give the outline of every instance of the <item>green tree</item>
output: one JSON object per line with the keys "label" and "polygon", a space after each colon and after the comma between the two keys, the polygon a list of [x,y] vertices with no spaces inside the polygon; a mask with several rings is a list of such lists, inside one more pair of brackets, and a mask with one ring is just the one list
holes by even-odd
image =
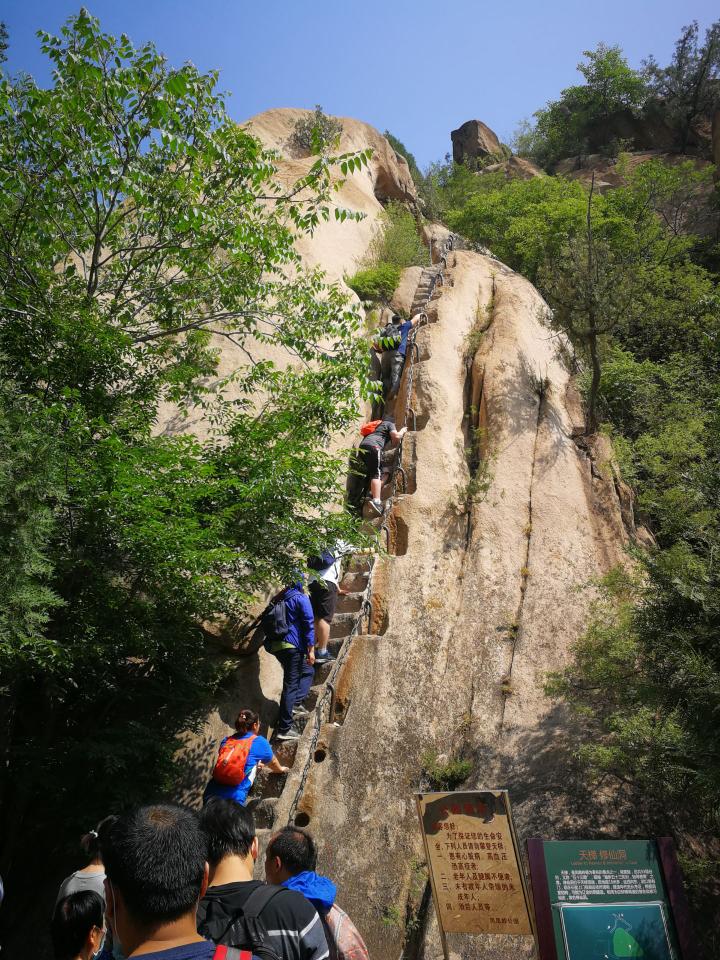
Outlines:
{"label": "green tree", "polygon": [[343,129],[341,121],[334,117],[325,114],[321,105],[317,104],[314,111],[306,114],[295,122],[291,141],[298,147],[314,154],[318,154],[336,147]]}
{"label": "green tree", "polygon": [[[316,159],[289,190],[278,181],[275,156],[228,118],[215,74],[203,74],[190,64],[172,69],[150,43],[136,49],[127,37],[109,37],[84,10],[55,37],[41,33],[41,46],[52,62],[54,84],[43,90],[29,78],[0,80],[0,436],[0,534],[6,557],[0,613],[0,685],[3,763],[0,785],[1,871],[19,907],[30,873],[14,855],[19,841],[51,851],[110,807],[153,797],[173,781],[175,735],[202,714],[219,672],[204,650],[202,622],[240,616],[257,587],[289,578],[304,557],[338,534],[358,539],[347,514],[327,508],[341,503],[345,457],[327,453],[329,434],[353,422],[367,367],[360,316],[320,273],[303,269],[293,239],[333,215],[341,220],[355,215],[333,205],[333,168],[360,169],[368,152]],[[160,404],[206,422],[207,440],[158,427]],[[220,345],[233,365],[218,368]],[[25,911],[3,911],[5,922]]]}
{"label": "green tree", "polygon": [[586,80],[585,84],[571,86],[562,91],[559,100],[551,101],[534,115],[536,119],[534,128],[522,130],[522,149],[547,169],[560,159],[587,151],[588,137],[594,126],[616,111],[623,110],[638,111],[647,98],[647,88],[642,75],[630,68],[619,46],[610,46],[600,43],[595,50],[584,51],[585,60],[579,63],[577,68]]}
{"label": "green tree", "polygon": [[0,22],[0,63],[4,62],[8,59],[6,53],[9,43],[9,37],[6,25],[4,22]]}
{"label": "green tree", "polygon": [[663,110],[678,133],[678,141],[681,152],[687,151],[694,123],[701,117],[707,117],[718,104],[717,84],[720,79],[720,20],[714,22],[706,31],[704,41],[700,40],[699,26],[696,20],[684,27],[677,42],[671,64],[661,68],[652,55],[643,62],[644,71],[650,90],[661,99]]}
{"label": "green tree", "polygon": [[389,131],[385,130],[384,135],[397,154],[401,156],[407,161],[413,180],[417,188],[422,185],[423,177],[415,157],[402,142]]}

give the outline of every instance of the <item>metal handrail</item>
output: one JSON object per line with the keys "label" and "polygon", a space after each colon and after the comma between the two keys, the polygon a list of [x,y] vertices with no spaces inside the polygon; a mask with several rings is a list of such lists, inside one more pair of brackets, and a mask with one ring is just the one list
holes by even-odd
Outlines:
{"label": "metal handrail", "polygon": [[[324,689],[314,708],[313,730],[302,774],[288,814],[288,823],[293,823],[314,759],[314,755],[323,722],[324,705],[329,701],[329,718],[334,711],[336,696],[336,679],[342,665],[346,659],[353,639],[359,632],[363,619],[367,617],[368,630],[372,619],[372,585],[376,559],[374,554],[369,560],[368,571],[368,581],[363,592],[360,610],[351,631],[344,639],[332,668],[325,682]],[[388,549],[390,535],[388,527],[389,514],[397,495],[397,477],[400,472],[405,479],[406,474],[403,462],[403,438],[400,442],[391,475],[392,491],[382,515],[383,521],[378,532],[386,535]],[[409,412],[413,414],[413,430],[416,426],[416,412],[410,405],[414,375],[415,363],[419,361],[419,349],[416,343],[418,327],[412,330],[409,340],[410,363],[406,380],[405,421]],[[444,273],[447,268],[447,255],[454,247],[455,235],[450,233],[443,245],[443,253],[439,262],[440,268],[434,276],[422,308],[423,312],[431,300],[437,285],[444,283]]]}

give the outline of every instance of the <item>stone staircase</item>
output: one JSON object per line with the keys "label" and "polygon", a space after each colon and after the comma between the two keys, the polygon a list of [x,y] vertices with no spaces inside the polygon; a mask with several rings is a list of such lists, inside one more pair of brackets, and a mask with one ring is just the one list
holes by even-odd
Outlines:
{"label": "stone staircase", "polygon": [[[351,559],[340,583],[340,588],[348,592],[340,595],[336,613],[331,626],[328,649],[336,659],[367,614],[367,596],[374,556],[356,555]],[[259,836],[273,827],[277,803],[290,775],[279,776],[261,769],[258,774],[247,805],[254,816]],[[298,740],[273,743],[275,754],[283,765],[293,768],[308,725],[314,722],[314,712],[326,689],[328,679],[339,662],[335,660],[316,667],[314,683],[303,706],[310,712],[304,720],[296,720],[296,726],[303,729],[303,736]]]}
{"label": "stone staircase", "polygon": [[[312,802],[303,795],[313,764],[324,762],[334,735],[343,722],[350,706],[350,699],[344,688],[349,688],[349,675],[342,672],[350,665],[348,657],[352,641],[365,628],[364,640],[378,640],[369,633],[373,628],[372,581],[376,555],[356,554],[350,560],[339,586],[347,592],[340,595],[330,632],[328,648],[336,660],[316,667],[314,683],[303,706],[310,712],[304,720],[295,722],[303,727],[300,739],[273,744],[275,753],[282,764],[291,768],[289,774],[280,777],[260,769],[247,806],[254,816],[260,845],[263,849],[275,823],[278,805],[282,799],[283,817],[301,826],[308,826]],[[410,431],[399,447],[386,453],[384,463],[391,476],[382,488],[383,512],[379,517],[366,503],[363,516],[364,524],[380,538],[385,534],[388,552],[396,552],[391,546],[392,508],[396,496],[415,492],[415,451],[414,434]],[[438,287],[442,284],[447,255],[453,244],[452,237],[439,262],[423,269],[412,304],[412,315],[425,310]],[[400,392],[405,394],[402,418],[406,421],[412,400],[412,368],[421,354],[413,345]],[[421,429],[413,412],[411,429]]]}

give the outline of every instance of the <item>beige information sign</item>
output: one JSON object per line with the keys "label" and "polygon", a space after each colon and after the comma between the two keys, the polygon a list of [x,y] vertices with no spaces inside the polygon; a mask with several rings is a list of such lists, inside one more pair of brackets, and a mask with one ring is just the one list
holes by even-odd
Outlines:
{"label": "beige information sign", "polygon": [[466,791],[462,792],[418,794],[417,802],[439,923],[444,933],[497,934],[532,935],[524,877],[519,866],[519,858],[507,791]]}

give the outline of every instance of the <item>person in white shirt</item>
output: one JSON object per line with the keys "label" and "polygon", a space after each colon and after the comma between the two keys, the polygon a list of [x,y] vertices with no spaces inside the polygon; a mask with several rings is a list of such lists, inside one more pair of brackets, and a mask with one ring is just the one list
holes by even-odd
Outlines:
{"label": "person in white shirt", "polygon": [[308,591],[313,611],[316,638],[315,663],[326,663],[334,659],[328,651],[330,628],[336,609],[339,596],[348,592],[340,587],[342,573],[342,557],[351,551],[352,547],[343,541],[338,541],[331,550],[324,550],[321,555],[310,559],[310,565],[314,572],[311,578]]}

